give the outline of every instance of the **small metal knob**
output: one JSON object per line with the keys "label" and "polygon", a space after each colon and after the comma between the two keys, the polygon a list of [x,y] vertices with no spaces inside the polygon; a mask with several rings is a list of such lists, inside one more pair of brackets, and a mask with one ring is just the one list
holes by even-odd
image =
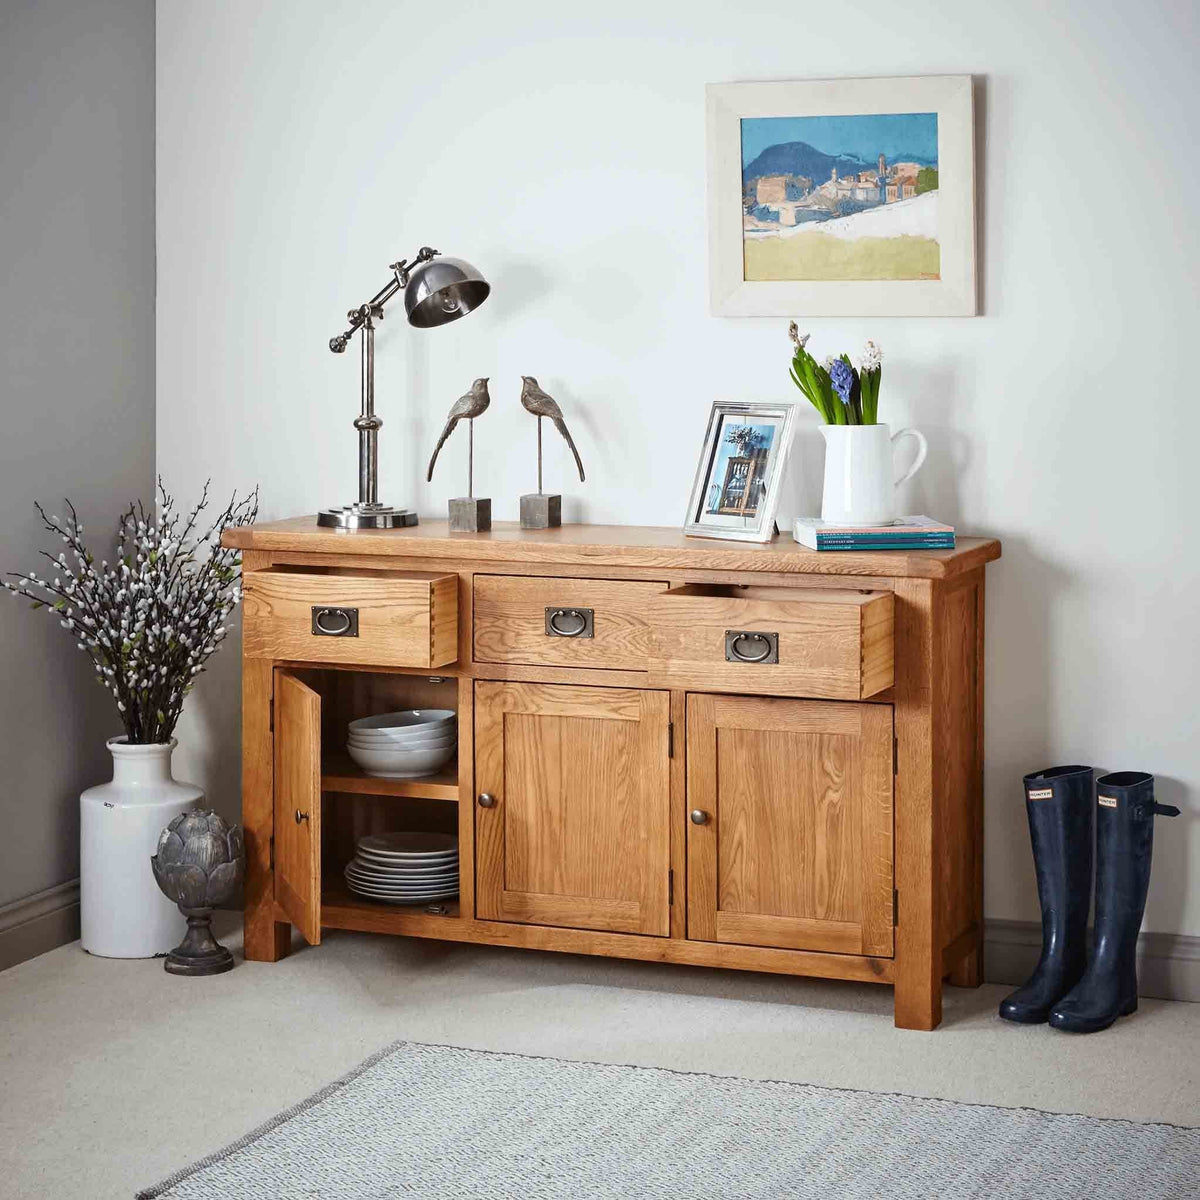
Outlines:
{"label": "small metal knob", "polygon": [[695,809],[690,812],[690,819],[694,825],[705,825],[709,820],[709,813],[703,810]]}
{"label": "small metal knob", "polygon": [[479,805],[484,808],[491,808],[495,806],[496,802],[496,798],[489,793],[484,792],[480,794],[478,801]]}
{"label": "small metal knob", "polygon": [[309,813],[296,809],[294,816],[296,824],[298,825],[303,821],[309,821]]}

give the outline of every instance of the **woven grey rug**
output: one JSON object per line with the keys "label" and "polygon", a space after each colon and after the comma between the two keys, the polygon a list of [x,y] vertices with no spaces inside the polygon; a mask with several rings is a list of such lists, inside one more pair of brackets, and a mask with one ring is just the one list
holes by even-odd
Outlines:
{"label": "woven grey rug", "polygon": [[1200,1183],[1200,1129],[964,1104],[943,1100],[542,1058],[400,1042],[226,1149],[139,1194],[138,1200],[381,1200],[394,1197],[586,1200],[590,1197],[669,1198],[850,1198],[905,1197],[1172,1198],[1197,1196]]}

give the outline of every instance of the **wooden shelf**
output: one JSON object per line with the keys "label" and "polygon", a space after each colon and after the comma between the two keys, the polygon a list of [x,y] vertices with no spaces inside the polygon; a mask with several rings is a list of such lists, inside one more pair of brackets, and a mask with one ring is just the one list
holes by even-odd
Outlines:
{"label": "wooden shelf", "polygon": [[437,937],[439,928],[444,930],[447,923],[458,919],[462,916],[458,898],[432,902],[445,906],[446,914],[429,914],[423,905],[396,905],[373,901],[353,894],[343,885],[327,885],[321,895],[321,927],[336,928],[370,932],[392,932]]}
{"label": "wooden shelf", "polygon": [[323,755],[321,784],[322,792],[338,792],[408,798],[416,798],[457,801],[459,797],[457,760],[436,774],[415,779],[393,779],[368,776],[345,755]]}

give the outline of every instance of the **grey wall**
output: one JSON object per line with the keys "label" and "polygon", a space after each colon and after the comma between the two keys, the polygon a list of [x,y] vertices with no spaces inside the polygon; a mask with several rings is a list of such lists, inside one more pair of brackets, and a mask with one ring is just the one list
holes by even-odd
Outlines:
{"label": "grey wall", "polygon": [[[32,510],[35,497],[57,513],[64,495],[74,500],[89,534],[107,536],[123,503],[136,496],[151,497],[154,467],[154,74],[154,0],[2,0],[0,15],[0,571],[29,570],[40,547],[51,548]],[[56,621],[5,595],[0,619],[0,908],[73,879],[78,873],[78,792],[112,775],[104,738],[120,730],[110,699],[92,682],[86,661]]]}

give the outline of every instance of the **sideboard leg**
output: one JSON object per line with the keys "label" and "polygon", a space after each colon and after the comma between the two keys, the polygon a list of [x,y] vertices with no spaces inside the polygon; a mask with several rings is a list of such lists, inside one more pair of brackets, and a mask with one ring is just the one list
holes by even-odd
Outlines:
{"label": "sideboard leg", "polygon": [[954,986],[974,988],[981,986],[983,979],[982,961],[983,963],[982,947],[978,945],[968,953],[948,972],[947,981]]}
{"label": "sideboard leg", "polygon": [[247,909],[244,919],[244,956],[247,961],[275,962],[287,956],[290,950],[292,926],[288,923],[275,921],[270,911],[266,912],[265,919],[255,916]]}
{"label": "sideboard leg", "polygon": [[895,581],[896,672],[894,712],[896,744],[895,811],[895,876],[899,915],[895,933],[894,1022],[897,1028],[933,1030],[942,1018],[943,950],[936,893],[939,858],[939,829],[935,819],[934,718],[935,643],[933,633],[939,596],[929,580],[899,579]]}

